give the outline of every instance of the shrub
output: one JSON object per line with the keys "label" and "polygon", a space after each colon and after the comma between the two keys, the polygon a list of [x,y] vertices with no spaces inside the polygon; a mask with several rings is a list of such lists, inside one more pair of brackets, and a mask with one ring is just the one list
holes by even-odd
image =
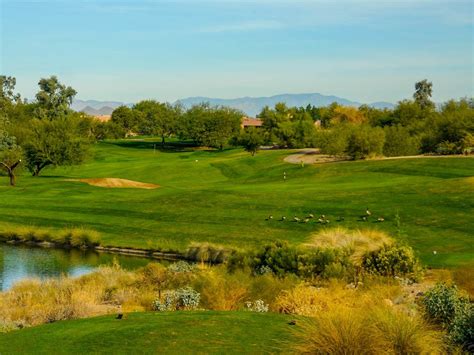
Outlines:
{"label": "shrub", "polygon": [[201,295],[201,303],[206,309],[219,310],[238,310],[243,304],[243,302],[247,295],[251,277],[246,273],[242,272],[238,272],[231,274],[227,274],[218,269],[212,269],[205,272],[202,272],[194,282],[193,286]]}
{"label": "shrub", "polygon": [[348,312],[342,309],[338,309],[330,312],[321,312],[316,317],[302,320],[297,330],[301,341],[297,346],[297,351],[302,353],[325,354],[376,354],[378,349],[369,323],[362,312]]}
{"label": "shrub", "polygon": [[256,300],[255,302],[249,301],[245,302],[246,308],[249,311],[261,313],[265,313],[268,312],[269,308],[269,305],[267,304],[262,300]]}
{"label": "shrub", "polygon": [[382,155],[383,148],[385,140],[385,132],[379,127],[374,128],[367,125],[361,125],[359,126],[354,126],[348,138],[347,149],[347,154],[353,159],[364,159],[373,156]]}
{"label": "shrub", "polygon": [[460,296],[457,287],[454,285],[448,285],[445,283],[439,283],[426,292],[422,302],[426,313],[429,318],[437,323],[447,325],[454,318],[456,310],[460,305],[461,303],[465,302]]}
{"label": "shrub", "polygon": [[402,156],[415,155],[419,153],[419,149],[420,143],[418,138],[411,136],[408,129],[400,125],[394,126],[387,126],[384,128],[385,134],[385,141],[383,149],[383,154],[386,156]]}
{"label": "shrub", "polygon": [[298,274],[298,252],[296,248],[288,245],[289,244],[285,242],[278,241],[264,246],[255,256],[252,261],[252,268],[255,272],[266,267],[272,270],[272,272],[279,276],[282,276],[286,273],[291,273]]}
{"label": "shrub", "polygon": [[453,319],[448,328],[449,332],[450,338],[455,344],[458,344],[463,346],[467,349],[472,351],[474,348],[474,308],[473,304],[466,302],[461,302],[457,308]]}
{"label": "shrub", "polygon": [[152,308],[157,311],[164,311],[187,310],[192,310],[196,309],[199,305],[200,299],[200,293],[189,287],[185,287],[179,289],[165,292],[163,299],[157,299],[152,303]]}
{"label": "shrub", "polygon": [[420,271],[420,268],[418,260],[415,256],[413,251],[409,246],[389,245],[384,245],[381,249],[367,253],[363,259],[362,266],[367,272],[378,275],[395,277],[396,276],[410,276],[416,279]]}
{"label": "shrub", "polygon": [[191,272],[195,271],[196,268],[195,265],[187,263],[188,262],[182,261],[178,261],[169,265],[168,268],[169,271],[177,273],[184,273]]}
{"label": "shrub", "polygon": [[456,344],[461,345],[467,348],[474,346],[474,308],[467,298],[462,296],[455,285],[448,285],[445,283],[437,283],[434,287],[427,291],[422,301],[426,316],[431,320],[441,325],[448,330],[449,336],[452,342]]}

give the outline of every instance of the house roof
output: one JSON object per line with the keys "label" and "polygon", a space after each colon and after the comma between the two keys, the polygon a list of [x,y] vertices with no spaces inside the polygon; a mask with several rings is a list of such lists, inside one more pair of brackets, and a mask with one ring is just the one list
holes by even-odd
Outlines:
{"label": "house roof", "polygon": [[245,127],[253,126],[254,127],[259,127],[263,125],[263,122],[260,120],[255,118],[243,117],[242,122],[242,126]]}

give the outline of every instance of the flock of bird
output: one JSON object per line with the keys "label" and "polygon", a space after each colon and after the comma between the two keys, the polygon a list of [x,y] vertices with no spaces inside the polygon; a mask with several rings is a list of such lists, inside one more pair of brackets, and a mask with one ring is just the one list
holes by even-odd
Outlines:
{"label": "flock of bird", "polygon": [[[294,216],[292,221],[298,223],[307,223],[314,219],[316,217],[312,214],[310,214],[304,218],[300,218],[296,216]],[[367,222],[372,216],[372,212],[367,208],[364,215],[360,216],[360,220]],[[330,223],[330,220],[323,214],[321,214],[318,219],[317,222],[321,224],[326,224]],[[339,216],[336,221],[339,222],[343,222],[346,218],[342,216]],[[376,219],[376,222],[383,222],[386,220],[381,216]],[[272,220],[274,220],[273,215],[269,215],[266,219],[267,221]],[[282,216],[279,220],[280,221],[286,221],[287,217],[286,216]]]}

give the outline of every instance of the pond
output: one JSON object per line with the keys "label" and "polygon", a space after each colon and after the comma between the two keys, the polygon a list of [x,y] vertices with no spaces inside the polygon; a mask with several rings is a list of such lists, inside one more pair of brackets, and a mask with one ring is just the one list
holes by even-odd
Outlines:
{"label": "pond", "polygon": [[123,267],[127,269],[134,269],[144,266],[152,260],[141,257],[100,253],[94,251],[90,251],[71,249],[63,249],[45,248],[4,244],[0,242],[0,291],[8,290],[14,283],[23,279],[35,277],[40,278],[57,277],[61,275],[78,276],[91,272],[100,265],[111,265],[115,260]]}

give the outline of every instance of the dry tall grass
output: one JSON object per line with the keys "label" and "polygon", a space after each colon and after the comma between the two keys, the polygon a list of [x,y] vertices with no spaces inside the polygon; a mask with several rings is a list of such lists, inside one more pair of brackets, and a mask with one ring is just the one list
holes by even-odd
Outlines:
{"label": "dry tall grass", "polygon": [[307,316],[308,318],[298,321],[296,332],[300,340],[296,350],[300,352],[320,354],[439,354],[444,352],[442,340],[443,334],[433,330],[425,322],[422,316],[415,311],[416,305],[409,300],[402,297],[403,291],[399,285],[388,285],[374,283],[369,286],[356,289],[347,287],[339,283],[332,283],[323,288],[312,287],[303,284],[292,290],[283,292],[277,300],[277,305],[281,312]]}
{"label": "dry tall grass", "polygon": [[394,240],[385,233],[381,231],[368,229],[360,230],[349,230],[338,226],[337,228],[325,229],[311,236],[310,242],[305,245],[312,247],[327,248],[347,249],[351,251],[351,259],[356,265],[360,265],[364,255],[368,252],[375,251],[381,248],[385,245],[390,245],[394,243]]}

